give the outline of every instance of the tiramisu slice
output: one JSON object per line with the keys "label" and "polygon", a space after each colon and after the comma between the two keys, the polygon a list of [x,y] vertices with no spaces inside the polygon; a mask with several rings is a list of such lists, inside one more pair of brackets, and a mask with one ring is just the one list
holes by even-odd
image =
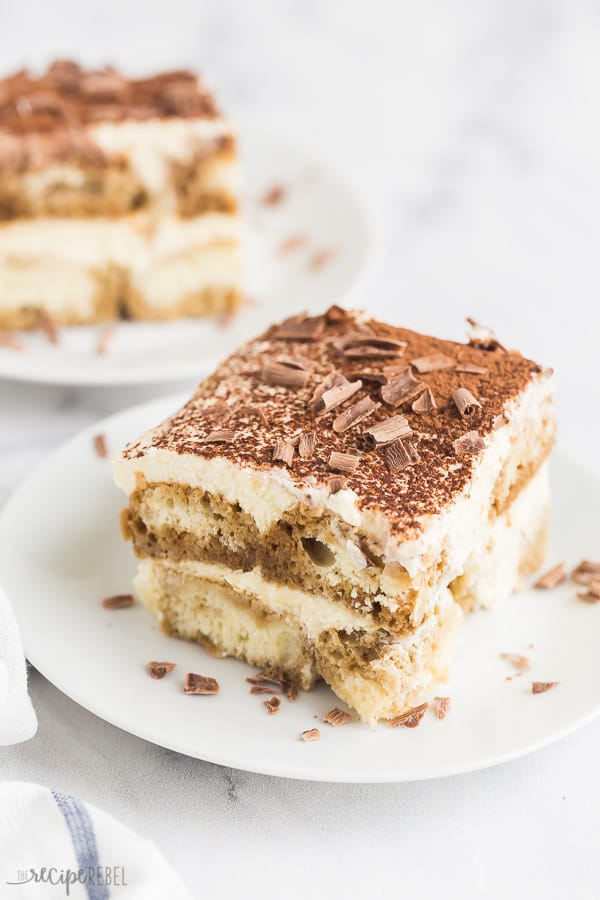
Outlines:
{"label": "tiramisu slice", "polygon": [[118,317],[159,319],[232,310],[240,295],[240,263],[237,206],[237,167],[234,134],[210,95],[194,74],[181,70],[140,79],[128,79],[112,69],[85,71],[73,62],[56,62],[39,78],[24,70],[0,81],[0,327],[25,328],[36,326],[42,314],[58,324],[87,323]]}
{"label": "tiramisu slice", "polygon": [[487,338],[463,345],[417,334],[333,307],[324,316],[291,318],[243,347],[202,384],[187,405],[166,422],[127,447],[115,464],[116,481],[130,496],[122,523],[140,561],[135,590],[170,633],[204,643],[216,652],[280,671],[306,689],[320,676],[365,720],[390,719],[423,702],[446,673],[453,655],[461,608],[489,607],[513,591],[544,557],[550,503],[546,464],[554,439],[553,387],[550,372]]}

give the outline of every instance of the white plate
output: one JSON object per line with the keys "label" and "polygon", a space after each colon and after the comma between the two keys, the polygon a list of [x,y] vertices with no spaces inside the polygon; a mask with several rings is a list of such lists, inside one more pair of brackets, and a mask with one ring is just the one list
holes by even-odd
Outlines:
{"label": "white plate", "polygon": [[[140,606],[112,613],[100,607],[103,596],[129,591],[134,568],[131,547],[119,536],[118,515],[125,498],[113,487],[109,462],[95,457],[91,436],[104,432],[112,452],[174,410],[182,398],[170,398],[125,411],[78,435],[46,460],[8,502],[0,519],[0,577],[14,606],[30,661],[55,685],[82,706],[115,725],[152,742],[195,757],[246,770],[304,779],[353,782],[396,782],[436,777],[479,769],[526,754],[574,730],[600,711],[600,607],[579,602],[573,583],[549,592],[530,590],[510,599],[498,611],[477,613],[466,618],[451,682],[439,690],[453,699],[449,716],[440,722],[429,713],[416,730],[375,728],[356,722],[334,730],[319,720],[337,701],[324,685],[288,703],[274,716],[267,716],[260,696],[251,696],[245,678],[254,671],[239,661],[214,659],[203,648],[162,635],[149,612]],[[600,485],[573,463],[559,455],[553,467],[556,528],[550,560],[573,564],[586,555],[594,559],[600,545],[597,512],[600,507]],[[189,697],[181,691],[185,671],[214,675],[222,686],[217,697]],[[501,652],[525,653],[532,661],[531,672],[507,682],[511,668],[498,657]],[[150,679],[143,666],[152,658],[176,661],[177,669],[161,682]],[[559,687],[533,697],[530,680],[560,681]],[[320,726],[323,740],[304,744],[299,738],[301,731]]]}
{"label": "white plate", "polygon": [[[104,357],[96,353],[102,326],[61,328],[59,346],[51,346],[43,334],[29,332],[20,337],[25,346],[24,353],[0,347],[0,377],[32,382],[83,385],[139,384],[195,377],[205,373],[243,341],[259,333],[272,322],[302,310],[321,311],[334,303],[355,304],[374,270],[379,248],[372,217],[358,195],[332,170],[300,150],[267,134],[246,130],[239,136],[244,174],[245,255],[247,296],[254,302],[225,327],[221,318],[187,319],[164,323],[119,322]],[[267,190],[279,183],[287,188],[283,202],[269,207],[261,201]],[[295,235],[306,238],[306,244],[293,252],[281,253],[281,244]],[[323,251],[332,251],[330,260],[320,268],[310,265],[313,256]]]}

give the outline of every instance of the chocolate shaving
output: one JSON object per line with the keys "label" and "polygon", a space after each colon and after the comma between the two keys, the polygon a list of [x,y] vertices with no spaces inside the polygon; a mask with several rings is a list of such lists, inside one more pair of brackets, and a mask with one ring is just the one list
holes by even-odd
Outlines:
{"label": "chocolate shaving", "polygon": [[[263,425],[268,425],[268,419],[261,406],[244,405],[236,408],[235,413],[239,416],[257,416],[261,421]],[[232,415],[234,411],[230,411]]]}
{"label": "chocolate shaving", "polygon": [[487,374],[487,368],[467,363],[460,363],[455,366],[455,372],[460,373],[478,375],[483,375]]}
{"label": "chocolate shaving", "polygon": [[189,672],[185,674],[184,693],[192,695],[216,695],[219,691],[219,685],[216,679],[212,677]]}
{"label": "chocolate shaving", "polygon": [[297,698],[297,688],[285,676],[275,672],[265,670],[252,677],[246,678],[246,681],[252,685],[251,694],[267,694],[278,695],[282,692],[291,703]]}
{"label": "chocolate shaving", "polygon": [[352,358],[376,358],[383,359],[401,357],[407,346],[407,342],[368,336],[365,336],[359,333],[359,336],[354,336],[344,342],[342,351],[345,356]]}
{"label": "chocolate shaving", "polygon": [[65,113],[65,109],[64,105],[58,97],[51,92],[40,91],[36,93],[32,93],[27,97],[23,97],[18,99],[15,104],[17,111],[20,115],[26,116],[32,113],[47,113],[57,118],[61,118]]}
{"label": "chocolate shaving", "polygon": [[459,456],[463,455],[478,454],[485,449],[485,443],[477,431],[470,431],[453,441],[454,452]]}
{"label": "chocolate shaving", "polygon": [[0,347],[10,349],[19,352],[25,351],[25,344],[16,337],[16,336],[9,333],[0,333]]}
{"label": "chocolate shaving", "polygon": [[316,270],[321,269],[330,263],[338,253],[333,249],[322,249],[313,254],[309,261],[309,268]]}
{"label": "chocolate shaving", "polygon": [[335,451],[332,451],[329,457],[328,466],[330,470],[340,472],[344,474],[351,474],[355,470],[359,463],[360,459],[358,455]]}
{"label": "chocolate shaving", "polygon": [[439,720],[443,720],[446,716],[450,707],[451,699],[450,697],[435,696],[432,701],[433,709],[436,716]]}
{"label": "chocolate shaving", "polygon": [[312,372],[315,368],[315,364],[311,359],[298,355],[293,357],[283,356],[278,357],[276,361],[277,362],[282,365],[294,369],[299,369],[308,372]]}
{"label": "chocolate shaving", "polygon": [[454,367],[456,361],[443,354],[439,353],[434,353],[411,361],[411,365],[421,374],[429,373]]}
{"label": "chocolate shaving", "polygon": [[508,420],[503,414],[499,414],[494,417],[492,423],[492,431],[495,431],[509,423]]}
{"label": "chocolate shaving", "polygon": [[397,415],[384,420],[366,430],[365,434],[367,434],[375,445],[382,445],[389,444],[399,439],[410,436],[413,432],[406,418],[401,415]]}
{"label": "chocolate shaving", "polygon": [[269,715],[273,715],[279,711],[282,702],[280,696],[273,696],[268,700],[264,701],[264,705]]}
{"label": "chocolate shaving", "polygon": [[147,671],[152,678],[158,680],[163,678],[175,668],[177,664],[170,662],[166,662],[152,661],[147,664]]}
{"label": "chocolate shaving", "polygon": [[395,358],[402,355],[400,351],[382,349],[370,342],[360,346],[353,346],[349,347],[343,351],[345,356],[352,359],[379,359],[383,360]]}
{"label": "chocolate shaving", "polygon": [[551,589],[556,587],[565,581],[566,577],[565,563],[559,563],[536,580],[533,586],[536,588],[545,589]]}
{"label": "chocolate shaving", "polygon": [[39,310],[36,314],[36,324],[39,329],[44,332],[50,344],[55,345],[59,344],[59,336],[58,331],[54,322],[47,312],[43,310]]}
{"label": "chocolate shaving", "polygon": [[236,433],[234,431],[226,429],[218,429],[209,433],[205,438],[200,440],[204,443],[232,443],[236,437]]}
{"label": "chocolate shaving", "polygon": [[307,237],[300,235],[296,235],[288,238],[279,245],[278,252],[281,255],[287,255],[296,251],[306,245],[307,241]]}
{"label": "chocolate shaving", "polygon": [[288,467],[292,464],[294,456],[294,447],[288,442],[284,440],[277,440],[274,447],[272,457],[272,461],[281,461]]}
{"label": "chocolate shaving", "polygon": [[407,367],[391,378],[386,385],[382,386],[380,393],[383,400],[386,404],[393,406],[399,406],[412,400],[427,387],[425,384],[415,378],[409,366]]}
{"label": "chocolate shaving", "polygon": [[546,682],[536,681],[532,683],[532,694],[536,694],[543,693],[557,686],[560,682],[554,681]]}
{"label": "chocolate shaving", "polygon": [[93,439],[93,444],[94,450],[96,454],[99,458],[106,458],[108,455],[108,450],[104,434],[96,434]]}
{"label": "chocolate shaving", "polygon": [[477,399],[469,390],[463,387],[458,387],[453,394],[453,400],[457,408],[461,418],[471,418],[476,412],[482,408],[482,404]]}
{"label": "chocolate shaving", "polygon": [[437,404],[434,396],[430,388],[426,387],[419,397],[412,403],[412,411],[418,414],[434,412],[437,408]]}
{"label": "chocolate shaving", "polygon": [[51,63],[47,70],[46,75],[55,81],[61,90],[77,92],[81,70],[78,64],[69,60],[58,59]]}
{"label": "chocolate shaving", "polygon": [[428,703],[424,703],[420,705],[408,710],[402,714],[388,721],[389,727],[401,727],[414,728],[418,726],[422,720],[428,707]]}
{"label": "chocolate shaving", "polygon": [[310,378],[310,373],[299,367],[293,368],[284,364],[275,362],[267,364],[259,373],[266,384],[286,387],[291,388],[301,388],[305,387]]}
{"label": "chocolate shaving", "polygon": [[362,381],[349,382],[345,379],[341,382],[323,391],[316,401],[314,397],[311,401],[311,407],[314,413],[323,412],[330,412],[352,397],[356,392],[362,388]]}
{"label": "chocolate shaving", "polygon": [[321,404],[321,399],[326,391],[336,386],[349,383],[347,378],[341,373],[334,369],[326,375],[321,382],[317,385],[309,402],[310,407],[314,412]]}
{"label": "chocolate shaving", "polygon": [[334,303],[325,313],[325,316],[328,323],[332,323],[352,321],[354,318],[354,313],[350,310],[348,310]]}
{"label": "chocolate shaving", "polygon": [[577,595],[578,599],[591,604],[595,604],[600,602],[600,578],[589,583],[588,590],[585,592],[579,592]]}
{"label": "chocolate shaving", "polygon": [[108,348],[116,333],[116,326],[112,322],[111,324],[104,326],[99,333],[96,346],[96,354],[102,356],[106,354]]}
{"label": "chocolate shaving", "polygon": [[333,420],[333,430],[338,433],[342,433],[365,419],[381,405],[367,396],[348,407]]}
{"label": "chocolate shaving", "polygon": [[573,571],[571,576],[574,581],[579,584],[587,585],[600,578],[600,562],[595,562],[588,560],[582,560]]}
{"label": "chocolate shaving", "polygon": [[500,658],[509,663],[516,669],[521,672],[529,670],[531,666],[530,661],[528,658],[522,655],[514,653],[501,653]]}
{"label": "chocolate shaving", "polygon": [[117,101],[123,98],[127,88],[125,80],[116,72],[109,70],[98,72],[90,72],[82,75],[79,85],[81,93],[89,100],[94,100]]}
{"label": "chocolate shaving", "polygon": [[276,685],[283,688],[285,690],[289,684],[289,682],[285,675],[277,671],[265,669],[259,672],[254,676],[246,678],[246,681],[251,684],[258,685],[267,683]]}
{"label": "chocolate shaving", "polygon": [[316,446],[317,434],[314,430],[309,432],[304,432],[300,435],[298,443],[298,453],[301,458],[308,459],[312,457]]}
{"label": "chocolate shaving", "polygon": [[117,594],[104,598],[102,602],[103,608],[110,610],[118,610],[132,607],[135,602],[133,594]]}
{"label": "chocolate shaving", "polygon": [[289,702],[294,702],[297,698],[298,690],[295,684],[288,683],[284,689],[285,695]]}
{"label": "chocolate shaving", "polygon": [[289,317],[278,326],[276,326],[273,337],[280,340],[315,341],[322,335],[325,325],[325,321],[323,316],[310,317],[305,315]]}
{"label": "chocolate shaving", "polygon": [[280,204],[284,199],[286,194],[286,190],[284,186],[280,184],[275,184],[267,191],[265,193],[262,198],[262,204],[269,206],[274,206]]}
{"label": "chocolate shaving", "polygon": [[323,722],[337,728],[354,720],[351,715],[337,707],[333,707],[323,718]]}
{"label": "chocolate shaving", "polygon": [[[148,78],[126,79],[110,67],[94,71],[85,71],[71,61],[59,60],[37,78],[24,69],[0,83],[0,115],[10,131],[20,138],[24,155],[30,157],[36,168],[55,158],[60,161],[72,150],[75,162],[85,163],[101,157],[100,150],[94,146],[85,128],[87,123],[96,121],[139,120],[175,115],[187,118],[214,118],[218,113],[210,95],[191,72],[178,71],[162,73]],[[211,142],[216,149],[233,147],[232,137],[228,135]],[[15,122],[16,116],[24,121]]]}
{"label": "chocolate shaving", "polygon": [[466,320],[470,328],[468,335],[468,341],[470,346],[487,351],[493,351],[500,350],[506,353],[506,349],[497,339],[492,330],[482,325],[472,318],[468,316]]}
{"label": "chocolate shaving", "polygon": [[364,382],[371,383],[379,385],[383,385],[387,383],[389,379],[384,373],[379,372],[375,372],[356,371],[348,372],[348,377],[351,379],[360,379]]}
{"label": "chocolate shaving", "polygon": [[384,452],[384,456],[387,468],[391,473],[402,470],[402,469],[419,461],[418,455],[412,444],[400,440],[386,446]]}
{"label": "chocolate shaving", "polygon": [[372,328],[368,324],[363,324],[350,331],[343,333],[339,336],[331,339],[331,343],[334,348],[342,354],[346,347],[369,338],[376,338],[375,334]]}
{"label": "chocolate shaving", "polygon": [[301,736],[303,741],[308,742],[312,742],[317,741],[321,739],[321,731],[317,728],[313,728],[302,732]]}
{"label": "chocolate shaving", "polygon": [[346,489],[347,485],[347,480],[341,475],[333,475],[328,478],[327,482],[330,493],[334,494],[342,490]]}

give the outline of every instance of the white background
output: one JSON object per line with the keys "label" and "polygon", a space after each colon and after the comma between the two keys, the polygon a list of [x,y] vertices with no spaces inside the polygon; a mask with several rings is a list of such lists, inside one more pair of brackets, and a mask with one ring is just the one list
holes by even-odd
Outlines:
{"label": "white background", "polygon": [[[461,339],[465,314],[494,326],[502,341],[555,368],[560,390],[560,444],[598,474],[600,443],[598,240],[600,232],[600,6],[573,0],[521,0],[419,3],[348,0],[211,0],[37,4],[0,0],[0,59],[3,70],[65,54],[92,63],[114,62],[134,72],[165,65],[193,65],[208,75],[227,111],[298,140],[332,161],[370,195],[384,222],[389,245],[381,275],[365,306],[397,323]],[[156,841],[198,898],[392,897],[431,898],[598,898],[600,891],[595,865],[600,819],[598,762],[600,722],[536,756],[479,774],[415,785],[354,787],[304,784],[239,773],[181,757],[125,735],[82,711],[35,674],[31,688],[41,725],[34,741],[0,752],[0,777],[31,779],[81,795]],[[0,500],[50,448],[98,416],[173,388],[79,391],[0,384]]]}

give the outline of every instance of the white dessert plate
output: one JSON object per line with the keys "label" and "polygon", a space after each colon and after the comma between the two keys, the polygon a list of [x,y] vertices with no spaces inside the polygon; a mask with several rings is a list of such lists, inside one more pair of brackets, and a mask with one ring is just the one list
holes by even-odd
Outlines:
{"label": "white dessert plate", "polygon": [[[272,322],[304,310],[319,312],[334,303],[355,304],[375,270],[380,248],[373,214],[355,191],[328,166],[311,158],[306,152],[268,134],[246,129],[239,135],[244,178],[243,198],[245,222],[244,243],[248,305],[228,322],[222,318],[184,319],[171,322],[119,322],[109,336],[104,354],[97,353],[107,325],[61,328],[58,345],[53,346],[44,334],[37,332],[17,334],[22,351],[0,346],[0,377],[39,383],[81,385],[141,384],[198,377],[213,369],[217,363],[243,341],[260,333]],[[282,201],[271,206],[263,202],[266,193],[276,185],[284,188]]]}
{"label": "white dessert plate", "polygon": [[[475,613],[465,619],[451,681],[439,687],[439,695],[452,697],[450,711],[442,722],[429,711],[417,729],[394,729],[382,724],[375,729],[356,721],[336,729],[320,721],[338,701],[325,685],[283,704],[277,715],[267,715],[261,696],[251,695],[245,679],[255,671],[239,661],[213,658],[202,647],[162,635],[153,617],[141,606],[110,612],[101,606],[102,597],[129,591],[135,567],[131,547],[121,539],[118,519],[125,497],[113,486],[109,461],[95,456],[92,436],[103,433],[112,452],[173,411],[182,398],[170,398],[125,411],[76,436],[46,460],[11,497],[0,518],[0,581],[8,592],[21,627],[27,656],[35,667],[69,697],[106,721],[142,738],[181,753],[244,770],[303,779],[348,782],[402,782],[468,772],[513,759],[559,739],[591,719],[600,711],[600,607],[577,600],[577,586],[570,582],[552,591],[528,590],[511,598],[496,611]],[[574,463],[559,454],[554,463],[555,525],[549,563],[564,560],[570,565],[598,553],[600,485]],[[216,697],[186,696],[181,688],[187,671],[216,676],[222,688]],[[144,667],[149,660],[173,661],[178,667],[162,681],[151,680]],[[500,657],[500,653],[519,653],[531,659],[531,669],[520,676]],[[532,695],[532,680],[560,682],[544,694]],[[322,740],[310,744],[300,740],[301,732],[315,727],[321,730]]]}

